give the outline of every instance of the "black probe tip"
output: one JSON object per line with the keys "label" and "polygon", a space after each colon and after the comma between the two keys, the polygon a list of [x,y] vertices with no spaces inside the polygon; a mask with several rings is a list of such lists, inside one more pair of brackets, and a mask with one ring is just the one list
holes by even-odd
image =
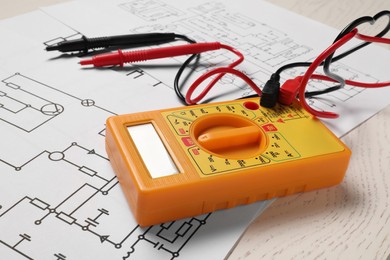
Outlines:
{"label": "black probe tip", "polygon": [[59,50],[59,46],[57,45],[51,45],[53,46],[48,46],[46,47],[46,51],[52,51]]}

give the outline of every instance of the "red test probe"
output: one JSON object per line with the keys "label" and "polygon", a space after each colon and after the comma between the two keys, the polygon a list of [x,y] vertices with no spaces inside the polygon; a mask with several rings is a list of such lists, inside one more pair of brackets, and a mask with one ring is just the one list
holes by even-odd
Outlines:
{"label": "red test probe", "polygon": [[119,50],[116,52],[98,55],[92,57],[92,59],[79,61],[81,65],[93,65],[96,67],[100,67],[118,65],[123,66],[124,63],[137,62],[155,59],[171,57],[185,55],[194,54],[221,49],[224,46],[218,42],[208,42],[206,43],[196,43],[183,45],[164,47],[144,50],[140,50],[125,52]]}
{"label": "red test probe", "polygon": [[[217,42],[206,42],[202,43],[195,43],[183,45],[157,48],[145,50],[140,50],[125,52],[119,50],[113,53],[97,55],[92,57],[92,59],[79,61],[81,65],[93,65],[96,67],[111,66],[118,65],[123,66],[124,63],[145,61],[147,60],[171,57],[183,55],[194,54],[222,49],[228,50],[238,56],[238,59],[227,66],[213,69],[204,74],[200,77],[191,85],[185,98],[185,103],[193,105],[200,101],[225,74],[232,74],[242,79],[249,84],[260,97],[261,93],[262,93],[259,87],[247,76],[243,73],[234,69],[239,64],[244,60],[244,56],[238,51],[230,46]],[[201,92],[196,98],[190,98],[196,88],[202,83],[213,75],[216,75]]]}

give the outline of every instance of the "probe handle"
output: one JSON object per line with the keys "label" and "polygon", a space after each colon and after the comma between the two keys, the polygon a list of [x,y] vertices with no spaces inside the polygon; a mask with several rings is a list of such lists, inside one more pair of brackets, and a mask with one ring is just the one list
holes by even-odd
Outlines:
{"label": "probe handle", "polygon": [[89,49],[106,48],[114,46],[131,46],[151,44],[155,44],[172,41],[176,38],[176,34],[172,33],[146,33],[144,34],[137,34],[121,35],[100,37],[88,38],[84,36],[80,39],[70,40],[63,41],[51,46],[47,46],[46,49],[48,51],[52,51],[57,50],[61,52],[67,52],[82,51],[87,52]]}
{"label": "probe handle", "polygon": [[145,50],[139,50],[126,52],[122,52],[122,50],[118,50],[117,52],[110,53],[93,56],[92,59],[79,61],[81,65],[93,65],[96,67],[110,66],[117,65],[123,66],[124,63],[144,61],[153,59],[157,59],[191,54],[195,54],[208,51],[217,50],[221,48],[221,43],[217,42],[209,42],[205,43],[197,43],[175,46],[164,47]]}

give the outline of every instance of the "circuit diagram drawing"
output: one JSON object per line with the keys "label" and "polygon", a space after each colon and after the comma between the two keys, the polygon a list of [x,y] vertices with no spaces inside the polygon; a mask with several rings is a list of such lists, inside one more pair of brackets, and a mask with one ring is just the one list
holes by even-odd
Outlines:
{"label": "circuit diagram drawing", "polygon": [[26,78],[17,74],[1,81],[4,84],[0,84],[0,120],[8,123],[24,131],[28,132],[32,131],[41,125],[47,122],[63,112],[64,107],[60,104],[45,98],[33,95],[34,89],[38,88],[42,85],[30,79],[28,83],[24,85]]}
{"label": "circuit diagram drawing", "polygon": [[[268,25],[252,19],[242,14],[233,12],[227,9],[222,3],[216,2],[209,2],[189,9],[184,18],[179,12],[171,15],[168,23],[164,23],[164,19],[158,21],[160,22],[130,29],[136,33],[155,31],[174,31],[182,34],[189,35],[198,41],[217,40],[232,46],[240,46],[240,50],[251,64],[251,70],[245,72],[250,76],[255,78],[257,73],[270,74],[272,68],[289,61],[294,58],[304,55],[312,50],[310,47],[297,43],[287,34]],[[202,59],[202,64],[205,63],[210,66],[214,66],[222,63],[230,58],[223,55],[207,54]],[[148,6],[148,2],[153,2],[155,7],[164,3],[157,1],[150,1],[136,0],[125,3],[126,5],[135,6],[142,10],[154,8]],[[134,9],[130,10],[126,9],[130,14],[137,15]],[[153,17],[145,18],[146,11],[142,18],[150,21]],[[122,4],[118,6],[122,9],[125,4]]]}
{"label": "circuit diagram drawing", "polygon": [[123,9],[133,14],[138,16],[143,19],[149,21],[157,21],[164,18],[173,16],[177,16],[183,13],[179,10],[171,6],[161,2],[150,0],[145,1],[136,1],[124,3],[118,5]]}
{"label": "circuit diagram drawing", "polygon": [[[64,131],[60,137],[64,144],[73,142],[74,136],[85,136],[84,129],[75,127],[68,123],[77,120],[82,120],[98,127],[97,132],[101,132],[105,128],[104,122],[97,126],[95,122],[103,122],[106,117],[116,114],[98,106],[94,100],[87,98],[82,99],[62,91],[19,73],[15,74],[4,79],[0,83],[1,94],[0,101],[0,126],[4,133],[3,138],[3,143],[8,142],[12,142],[12,151],[0,150],[0,170],[7,165],[17,170],[37,154],[42,151],[48,149],[57,142],[58,137],[58,127]],[[22,156],[16,151],[25,151]],[[45,143],[39,140],[47,140]],[[104,151],[101,147],[99,151]],[[77,119],[76,115],[81,117]]]}
{"label": "circuit diagram drawing", "polygon": [[[16,133],[20,140],[15,141],[14,147],[25,150],[26,156],[13,156],[12,152],[2,150],[0,157],[0,169],[3,176],[8,178],[0,184],[0,231],[9,226],[14,226],[13,232],[0,232],[0,255],[12,255],[13,259],[72,259],[76,258],[89,259],[99,256],[114,259],[134,259],[142,255],[142,248],[156,251],[156,256],[164,255],[168,259],[178,258],[182,250],[200,228],[206,225],[209,214],[192,218],[144,228],[132,224],[132,216],[121,190],[120,186],[101,145],[104,141],[104,118],[116,114],[98,106],[94,100],[86,98],[82,99],[19,73],[1,80],[2,101],[0,111],[0,129],[8,129],[4,139],[16,140],[11,133]],[[93,250],[74,250],[86,241],[91,245],[96,245]],[[69,120],[80,120],[79,127],[75,129]],[[40,252],[34,249],[38,247],[47,248]],[[93,133],[88,138],[83,133]],[[16,186],[26,187],[23,189],[15,189]],[[30,118],[33,123],[25,124]],[[42,141],[34,143],[35,138]],[[20,106],[19,110],[14,108]]]}

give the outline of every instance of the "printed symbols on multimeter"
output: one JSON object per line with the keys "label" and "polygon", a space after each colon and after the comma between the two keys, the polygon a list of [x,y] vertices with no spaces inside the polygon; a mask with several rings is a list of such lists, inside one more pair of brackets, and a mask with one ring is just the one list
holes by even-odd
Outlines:
{"label": "printed symbols on multimeter", "polygon": [[188,152],[193,160],[201,171],[203,175],[210,175],[219,174],[235,170],[239,170],[244,168],[258,166],[270,163],[271,160],[261,155],[253,158],[247,159],[233,159],[223,158],[210,154],[196,146],[188,149]]}
{"label": "printed symbols on multimeter", "polygon": [[[170,124],[178,138],[181,145],[184,148],[201,175],[208,176],[242,169],[250,167],[255,167],[269,164],[273,162],[280,162],[301,157],[299,153],[295,150],[278,130],[278,127],[274,124],[283,123],[275,119],[280,118],[297,119],[303,117],[294,108],[290,108],[266,113],[258,110],[249,110],[245,108],[240,104],[231,104],[227,105],[206,107],[198,109],[192,109],[175,111],[166,115],[166,119]],[[193,140],[190,132],[194,130],[191,126],[203,118],[209,118],[212,114],[232,115],[251,120],[264,131],[267,140],[261,142],[269,142],[267,148],[263,151],[248,157],[233,159],[234,157],[225,156],[220,154],[211,152],[201,146]],[[226,118],[237,120],[238,118],[234,117],[230,118]],[[270,119],[276,122],[271,123]]]}
{"label": "printed symbols on multimeter", "polygon": [[295,150],[283,136],[281,133],[277,133],[268,134],[270,142],[268,147],[262,155],[274,161],[281,161],[293,159],[301,157],[299,153]]}
{"label": "printed symbols on multimeter", "polygon": [[213,106],[201,108],[193,109],[178,111],[173,112],[172,115],[183,118],[183,119],[194,120],[202,116],[208,115],[209,114],[222,113],[226,113],[239,115],[244,116],[250,119],[254,119],[256,115],[253,111],[250,111],[246,109],[240,104],[229,104],[231,105],[227,105]]}
{"label": "printed symbols on multimeter", "polygon": [[244,168],[265,165],[270,163],[273,161],[277,162],[294,159],[301,157],[299,153],[291,146],[281,133],[270,133],[268,135],[270,142],[269,147],[260,155],[247,159],[241,159],[237,160],[233,159],[223,158],[210,154],[196,146],[188,148],[188,152],[189,154],[200,170],[205,175],[209,175],[218,174],[235,170],[239,170]]}
{"label": "printed symbols on multimeter", "polygon": [[189,129],[192,122],[192,120],[184,119],[183,118],[171,115],[168,115],[167,118],[171,124],[175,131],[177,135],[181,136],[190,134],[189,133]]}
{"label": "printed symbols on multimeter", "polygon": [[272,109],[270,109],[262,111],[263,116],[264,118],[268,118],[271,122],[278,122],[282,123],[285,121],[289,120],[305,118],[307,117],[303,111],[302,108],[291,105],[292,106],[277,106]]}
{"label": "printed symbols on multimeter", "polygon": [[[167,116],[168,121],[170,122],[175,131],[177,135],[188,135],[190,126],[192,122],[200,117],[210,114],[217,113],[224,113],[233,114],[237,115],[244,116],[249,119],[253,119],[257,116],[253,111],[249,111],[245,109],[241,104],[229,104],[231,105],[212,106],[203,108],[186,110],[176,111],[171,114]],[[265,117],[258,118],[259,122],[267,121]]]}

